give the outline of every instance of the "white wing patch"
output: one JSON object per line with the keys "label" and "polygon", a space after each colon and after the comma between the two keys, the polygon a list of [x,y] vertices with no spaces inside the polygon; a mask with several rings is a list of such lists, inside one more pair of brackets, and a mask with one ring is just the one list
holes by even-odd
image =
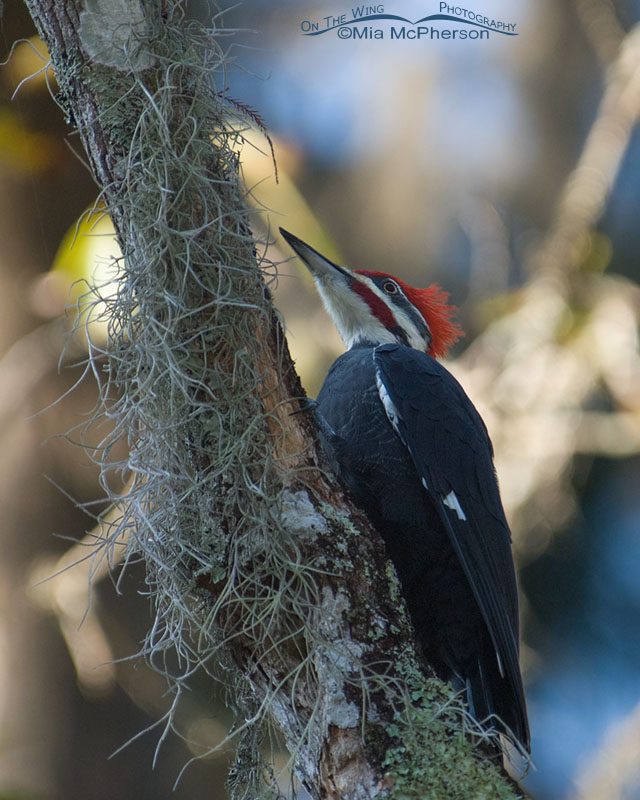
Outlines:
{"label": "white wing patch", "polygon": [[399,415],[395,406],[392,401],[380,375],[380,371],[376,368],[376,384],[380,398],[388,418],[392,426],[400,437],[400,433],[398,425],[399,419]]}
{"label": "white wing patch", "polygon": [[498,651],[496,651],[496,657],[500,674],[503,679],[505,675],[505,674],[503,665],[502,660]]}
{"label": "white wing patch", "polygon": [[462,522],[467,520],[466,516],[454,491],[452,489],[447,496],[443,498],[443,504],[452,510],[455,511],[458,517]]}

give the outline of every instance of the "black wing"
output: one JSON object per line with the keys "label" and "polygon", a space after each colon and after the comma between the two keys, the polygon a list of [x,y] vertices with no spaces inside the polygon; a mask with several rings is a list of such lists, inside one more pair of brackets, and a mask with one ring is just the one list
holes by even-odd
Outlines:
{"label": "black wing", "polygon": [[529,738],[525,704],[518,660],[518,600],[509,529],[503,510],[493,463],[493,449],[482,419],[460,385],[448,371],[426,353],[398,345],[381,345],[374,350],[374,361],[380,395],[390,420],[409,451],[424,486],[434,503],[476,599],[495,649],[498,669],[512,698],[513,733],[527,747]]}

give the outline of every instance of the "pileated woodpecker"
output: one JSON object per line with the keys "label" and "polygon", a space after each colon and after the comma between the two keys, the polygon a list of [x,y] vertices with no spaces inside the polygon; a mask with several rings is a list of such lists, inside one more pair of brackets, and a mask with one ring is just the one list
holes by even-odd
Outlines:
{"label": "pileated woodpecker", "polygon": [[348,350],[333,363],[318,396],[316,409],[322,440],[341,479],[382,536],[397,571],[420,647],[426,660],[441,677],[465,692],[470,711],[485,728],[508,734],[528,750],[530,746],[528,722],[518,658],[518,599],[508,526],[502,506],[493,461],[493,449],[484,422],[456,379],[437,361],[462,334],[451,318],[455,309],[436,285],[419,290],[386,273],[348,269],[333,263],[292,234],[280,228],[280,232],[308,269]]}

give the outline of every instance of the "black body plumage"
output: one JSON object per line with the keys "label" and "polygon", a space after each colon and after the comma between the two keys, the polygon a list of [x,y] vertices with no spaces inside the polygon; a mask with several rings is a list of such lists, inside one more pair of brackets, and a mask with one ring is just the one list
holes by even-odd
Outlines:
{"label": "black body plumage", "polygon": [[[483,421],[455,378],[431,356],[406,346],[390,344],[375,347],[366,343],[354,346],[334,362],[318,396],[318,411],[333,432],[324,443],[341,478],[382,536],[397,571],[419,643],[426,659],[444,679],[465,690],[471,711],[478,720],[503,731],[502,722],[526,749],[529,744],[528,722],[518,661],[518,603],[509,532],[495,478],[492,447]],[[459,510],[443,502],[454,493]]]}

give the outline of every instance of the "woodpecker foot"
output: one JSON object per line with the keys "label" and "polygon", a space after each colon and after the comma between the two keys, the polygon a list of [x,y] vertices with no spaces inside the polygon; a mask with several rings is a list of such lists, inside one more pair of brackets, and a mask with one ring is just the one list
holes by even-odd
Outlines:
{"label": "woodpecker foot", "polygon": [[300,399],[300,408],[290,413],[290,416],[315,410],[318,406],[318,402],[314,399],[309,397],[305,397]]}
{"label": "woodpecker foot", "polygon": [[335,447],[338,443],[342,441],[326,420],[322,414],[317,411],[319,404],[315,399],[307,397],[300,400],[300,409],[290,413],[293,415],[305,412],[312,412],[317,426],[321,441],[325,447],[330,445]]}

